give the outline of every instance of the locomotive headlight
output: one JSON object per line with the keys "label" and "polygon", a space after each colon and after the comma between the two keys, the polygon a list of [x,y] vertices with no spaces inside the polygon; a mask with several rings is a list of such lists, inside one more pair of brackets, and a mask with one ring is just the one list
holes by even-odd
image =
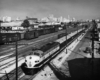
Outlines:
{"label": "locomotive headlight", "polygon": [[29,58],[30,59],[32,59],[31,55]]}
{"label": "locomotive headlight", "polygon": [[31,68],[32,67],[32,63],[30,61],[29,63],[29,67]]}
{"label": "locomotive headlight", "polygon": [[24,61],[27,62],[27,60]]}
{"label": "locomotive headlight", "polygon": [[35,63],[38,63],[39,61],[40,60],[36,60]]}

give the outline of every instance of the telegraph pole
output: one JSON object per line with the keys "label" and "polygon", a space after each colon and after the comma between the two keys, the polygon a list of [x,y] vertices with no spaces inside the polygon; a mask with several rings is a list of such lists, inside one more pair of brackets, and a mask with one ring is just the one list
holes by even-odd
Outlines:
{"label": "telegraph pole", "polygon": [[[78,27],[80,26],[77,26],[77,34],[78,32]],[[76,25],[77,25],[77,24],[76,23]]]}
{"label": "telegraph pole", "polygon": [[18,80],[18,46],[17,39],[18,39],[17,36],[18,37],[16,33],[16,43],[15,42],[16,48],[16,80]]}
{"label": "telegraph pole", "polygon": [[[94,78],[94,28],[93,28],[93,30],[92,30],[92,54],[91,54],[92,55],[92,78]],[[94,27],[94,26],[93,26]]]}
{"label": "telegraph pole", "polygon": [[92,22],[93,29],[92,27],[92,76],[94,79],[94,41],[96,38],[95,34],[96,30],[95,32],[96,28],[96,23],[94,19]]}
{"label": "telegraph pole", "polygon": [[2,21],[0,21],[0,34],[1,32],[1,25]]}
{"label": "telegraph pole", "polygon": [[[66,29],[66,55],[67,53],[67,25],[68,27],[67,23],[65,23]],[[68,24],[69,24],[69,23],[68,22]]]}
{"label": "telegraph pole", "polygon": [[94,58],[94,30],[93,28],[92,35],[92,55],[91,53],[92,57],[92,61]]}
{"label": "telegraph pole", "polygon": [[93,29],[92,27],[92,61],[94,58],[94,40],[97,39],[97,35],[95,35],[96,31],[96,26],[97,28],[96,23],[94,19],[92,22]]}

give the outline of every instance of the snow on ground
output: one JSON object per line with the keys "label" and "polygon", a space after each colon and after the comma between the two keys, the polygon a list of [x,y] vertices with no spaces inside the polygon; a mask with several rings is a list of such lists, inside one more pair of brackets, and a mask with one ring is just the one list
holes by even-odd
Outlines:
{"label": "snow on ground", "polygon": [[[16,66],[15,61],[14,64],[13,64],[9,66],[4,65],[7,67],[1,70],[0,69],[0,73],[5,73],[5,71],[8,73],[13,70],[14,70]],[[18,67],[21,66],[21,65],[25,60],[22,56],[19,60],[18,65]],[[1,77],[6,74],[0,74],[0,78]],[[8,65],[8,64],[7,63],[7,65]]]}
{"label": "snow on ground", "polygon": [[[42,80],[43,77],[43,80],[44,80],[44,76],[45,76],[45,80],[49,80],[48,79],[50,80],[52,74],[54,76],[53,72],[52,71],[49,67],[46,67],[44,71],[43,71],[38,75],[39,76],[34,79],[35,80],[40,80],[41,79]],[[8,73],[13,70],[15,69],[15,64],[14,64],[10,65],[10,66],[5,68],[1,70],[0,69],[0,73],[5,73],[5,71]],[[11,58],[7,60],[2,62],[2,64],[3,64],[7,62],[10,62],[9,64],[16,62],[12,60],[16,58]],[[20,58],[18,64],[18,68],[24,61],[24,59],[22,58]],[[66,58],[66,55],[65,57],[66,54],[65,55],[66,52],[65,50],[61,55],[61,57],[65,56],[64,58]],[[70,51],[68,52],[67,50],[67,58],[68,56],[71,52]],[[12,53],[8,55],[5,55],[5,57],[11,55]],[[5,74],[0,74],[0,77],[4,75]],[[65,60],[63,59],[62,59],[60,63],[61,66],[62,60]],[[34,42],[30,43],[30,44],[34,44],[32,43]],[[71,48],[74,49],[74,48],[75,47]],[[5,66],[7,66],[6,64]],[[72,34],[71,33],[71,35],[72,35]],[[74,44],[75,44],[75,43],[74,42]],[[2,58],[2,57],[1,56],[1,58]],[[10,61],[13,61],[11,62]],[[59,61],[58,60],[58,62],[59,62]]]}
{"label": "snow on ground", "polygon": [[51,68],[47,66],[46,68],[45,66],[45,69],[39,73],[40,74],[36,76],[33,80],[58,80],[51,69],[49,69]]}
{"label": "snow on ground", "polygon": [[[53,72],[48,65],[45,69],[44,67],[44,70],[39,73],[33,80],[58,80],[54,73]],[[71,51],[69,50],[67,50],[67,55],[66,53],[66,49],[52,61],[54,63],[52,64],[56,64],[55,65],[60,67],[65,60],[71,53]],[[86,34],[79,36],[77,41],[77,38],[72,44],[67,47],[67,49],[69,49],[74,50],[74,49],[80,41],[84,36]],[[71,75],[67,72],[66,74],[70,76]],[[60,69],[62,69],[61,67]]]}
{"label": "snow on ground", "polygon": [[[66,48],[60,55],[59,54],[56,60],[55,58],[53,62],[56,66],[60,67],[65,60],[71,53],[78,44],[82,38],[83,38],[86,33],[83,35],[81,35],[77,38],[79,39],[77,39]],[[67,53],[66,55],[66,50],[67,48]],[[61,59],[60,61],[58,60]]]}
{"label": "snow on ground", "polygon": [[9,53],[9,54],[1,56],[0,55],[0,60],[13,54],[15,53]]}

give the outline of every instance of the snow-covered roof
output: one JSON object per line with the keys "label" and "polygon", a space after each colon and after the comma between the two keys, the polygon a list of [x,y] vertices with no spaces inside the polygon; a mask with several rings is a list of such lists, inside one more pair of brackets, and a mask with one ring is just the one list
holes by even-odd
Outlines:
{"label": "snow-covered roof", "polygon": [[97,27],[100,28],[100,24],[99,22]]}
{"label": "snow-covered roof", "polygon": [[23,21],[15,21],[15,22],[3,23],[1,23],[1,26],[4,27],[11,26],[12,27],[17,26],[21,26],[21,25]]}

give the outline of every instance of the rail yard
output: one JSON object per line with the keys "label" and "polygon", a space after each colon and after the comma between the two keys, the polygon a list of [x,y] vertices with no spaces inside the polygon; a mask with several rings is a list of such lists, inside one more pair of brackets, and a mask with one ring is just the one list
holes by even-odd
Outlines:
{"label": "rail yard", "polygon": [[100,80],[100,0],[0,0],[0,80]]}
{"label": "rail yard", "polygon": [[[96,30],[98,32],[99,28],[95,27],[95,22],[91,21],[92,22],[87,21],[89,22],[81,22],[61,23],[49,24],[47,23],[40,25],[40,23],[38,24],[38,28],[33,27],[35,28],[31,29],[29,28],[25,28],[24,32],[20,32],[20,33],[16,30],[11,30],[12,26],[11,25],[9,30],[9,26],[5,28],[1,28],[0,39],[0,80],[45,80],[56,80],[75,79],[80,79],[80,75],[82,77],[89,78],[90,80],[90,76],[94,74],[94,76],[98,77],[100,75],[96,75],[98,74],[100,69],[97,67],[96,68],[96,69],[94,67],[90,67],[90,68],[94,68],[96,71],[92,71],[96,73],[93,73],[87,72],[88,74],[79,74],[82,72],[77,72],[77,67],[81,68],[82,66],[75,66],[76,70],[72,68],[74,63],[71,64],[71,62],[74,62],[74,59],[89,59],[93,61],[94,64],[100,66],[98,62],[100,57],[99,50],[99,35],[97,35],[96,40],[91,40],[95,38],[93,38],[93,32],[94,34]],[[29,19],[27,19],[22,23],[25,27],[27,25],[25,25]],[[95,44],[96,49],[93,49],[93,41]],[[1,27],[5,27],[5,24],[5,23],[2,24]],[[84,65],[88,65],[88,60],[87,63],[83,65],[85,67]],[[94,50],[94,54],[90,51]],[[82,65],[77,63],[74,65]],[[77,75],[76,76],[74,71],[76,71]],[[98,23],[96,22],[96,24],[100,24]],[[81,71],[85,71],[84,69]],[[97,59],[98,57],[98,60],[94,60]],[[8,23],[6,24],[7,26],[8,24]],[[91,31],[95,30],[94,31],[94,32]],[[81,60],[79,60],[81,62],[82,64]],[[83,61],[86,62],[86,61],[87,60]]]}

